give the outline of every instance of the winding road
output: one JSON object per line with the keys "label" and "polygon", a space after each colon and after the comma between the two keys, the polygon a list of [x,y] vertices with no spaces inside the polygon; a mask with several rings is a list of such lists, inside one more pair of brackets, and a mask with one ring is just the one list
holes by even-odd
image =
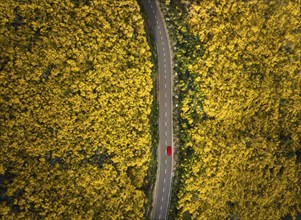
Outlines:
{"label": "winding road", "polygon": [[158,158],[158,167],[156,183],[154,195],[154,200],[152,218],[156,220],[169,218],[168,217],[171,189],[173,158],[172,153],[169,157],[167,154],[167,146],[173,146],[173,133],[172,110],[173,107],[172,102],[172,62],[169,42],[167,32],[164,21],[156,0],[141,0],[142,3],[147,15],[148,22],[152,29],[154,35],[158,58],[159,76],[159,144],[157,152]]}

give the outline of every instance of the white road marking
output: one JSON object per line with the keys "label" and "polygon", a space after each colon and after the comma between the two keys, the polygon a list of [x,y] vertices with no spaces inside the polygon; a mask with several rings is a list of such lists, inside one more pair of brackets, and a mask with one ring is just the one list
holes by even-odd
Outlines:
{"label": "white road marking", "polygon": [[167,94],[165,92],[165,98],[167,98]]}
{"label": "white road marking", "polygon": [[163,203],[164,197],[162,197],[161,201],[162,200]]}
{"label": "white road marking", "polygon": [[167,136],[167,131],[165,131],[165,135]]}
{"label": "white road marking", "polygon": [[165,117],[167,117],[167,112],[165,112]]}
{"label": "white road marking", "polygon": [[151,8],[153,8],[152,4],[151,6],[150,4]]}
{"label": "white road marking", "polygon": [[154,16],[157,21],[157,16],[156,15]]}
{"label": "white road marking", "polygon": [[159,219],[161,219],[161,215],[159,215]]}
{"label": "white road marking", "polygon": [[166,60],[164,57],[164,62],[165,64]]}
{"label": "white road marking", "polygon": [[167,87],[165,83],[165,89]]}
{"label": "white road marking", "polygon": [[165,168],[165,175],[167,171],[166,170]]}
{"label": "white road marking", "polygon": [[[161,37],[163,36],[160,36],[161,42],[163,38]],[[163,41],[162,44],[163,46]]]}
{"label": "white road marking", "polygon": [[165,126],[167,126],[167,122],[165,122]]}
{"label": "white road marking", "polygon": [[165,184],[165,180],[164,178],[164,182]]}
{"label": "white road marking", "polygon": [[167,141],[165,141],[165,145],[167,145]]}
{"label": "white road marking", "polygon": [[161,205],[160,210],[162,210],[162,206]]}
{"label": "white road marking", "polygon": [[153,14],[155,14],[155,11],[153,9]]}
{"label": "white road marking", "polygon": [[167,160],[165,160],[165,164],[167,164]]}
{"label": "white road marking", "polygon": [[163,188],[163,193],[165,190],[165,188]]}
{"label": "white road marking", "polygon": [[164,68],[166,68],[166,64],[164,64]]}
{"label": "white road marking", "polygon": [[[162,46],[164,47],[164,43],[165,42],[161,41]],[[162,39],[161,38],[161,40],[162,40]]]}
{"label": "white road marking", "polygon": [[[162,49],[164,53],[165,49],[165,48],[163,47]],[[164,55],[165,57],[165,52]]]}
{"label": "white road marking", "polygon": [[164,58],[165,57],[165,53],[163,53]]}
{"label": "white road marking", "polygon": [[158,20],[156,20],[156,24],[158,25]]}
{"label": "white road marking", "polygon": [[165,80],[167,76],[165,74],[164,76]]}
{"label": "white road marking", "polygon": [[165,107],[167,107],[167,103],[165,103]]}
{"label": "white road marking", "polygon": [[160,36],[161,35],[161,31],[159,31]]}
{"label": "white road marking", "polygon": [[160,30],[160,26],[158,26],[159,31]]}

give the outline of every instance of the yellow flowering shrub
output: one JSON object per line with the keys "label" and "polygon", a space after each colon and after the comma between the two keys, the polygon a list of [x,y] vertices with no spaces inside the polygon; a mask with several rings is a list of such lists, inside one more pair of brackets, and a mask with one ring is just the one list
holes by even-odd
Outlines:
{"label": "yellow flowering shrub", "polygon": [[0,4],[0,36],[0,144],[1,148],[0,161],[0,218],[7,219],[123,219],[141,219],[144,214],[144,206],[147,199],[142,189],[148,169],[151,141],[149,118],[152,99],[151,59],[150,49],[147,43],[138,3],[133,0],[118,1],[74,0],[45,0],[19,1],[2,0]]}
{"label": "yellow flowering shrub", "polygon": [[[300,123],[301,113],[300,95],[301,91],[301,20],[300,1],[260,1],[256,0],[242,1],[204,1],[191,1],[187,13],[188,25],[206,50],[187,69],[193,79],[184,95],[182,102],[181,117],[185,122],[185,138],[181,149],[183,161],[180,161],[183,171],[177,206],[179,219],[236,219],[278,219],[290,215],[294,217],[301,213],[301,127]],[[204,99],[201,105],[196,106],[198,96]]]}

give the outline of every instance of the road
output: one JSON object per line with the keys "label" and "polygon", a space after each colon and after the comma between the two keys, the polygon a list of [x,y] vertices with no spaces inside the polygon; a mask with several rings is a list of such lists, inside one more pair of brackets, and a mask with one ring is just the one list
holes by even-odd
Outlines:
{"label": "road", "polygon": [[171,190],[173,156],[167,156],[167,146],[173,146],[173,135],[172,108],[173,108],[172,101],[172,62],[170,50],[170,46],[164,21],[156,0],[143,0],[141,1],[146,12],[149,25],[152,27],[154,35],[158,58],[159,80],[159,144],[157,152],[158,158],[158,167],[156,183],[154,195],[154,204],[153,208],[152,219],[158,220],[161,219],[167,219],[168,215]]}

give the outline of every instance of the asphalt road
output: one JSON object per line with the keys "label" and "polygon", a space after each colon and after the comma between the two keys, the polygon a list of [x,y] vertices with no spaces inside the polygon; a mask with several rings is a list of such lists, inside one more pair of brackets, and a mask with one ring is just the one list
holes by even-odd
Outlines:
{"label": "asphalt road", "polygon": [[155,39],[155,42],[157,50],[159,71],[159,134],[158,159],[158,168],[157,177],[154,195],[154,204],[152,218],[156,220],[163,219],[167,219],[168,215],[171,190],[172,172],[172,156],[167,156],[167,146],[173,146],[173,140],[172,103],[172,65],[169,41],[165,25],[156,0],[141,0],[142,3],[147,14],[148,24],[152,27]]}

